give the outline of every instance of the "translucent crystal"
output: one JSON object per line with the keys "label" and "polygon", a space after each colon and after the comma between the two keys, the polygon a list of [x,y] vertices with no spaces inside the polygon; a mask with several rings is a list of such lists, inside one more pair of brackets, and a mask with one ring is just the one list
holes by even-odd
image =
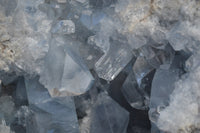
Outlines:
{"label": "translucent crystal", "polygon": [[78,124],[73,98],[69,97],[57,98],[51,98],[47,90],[39,83],[37,78],[32,80],[26,79],[25,83],[27,91],[30,108],[32,112],[29,116],[29,117],[27,121],[27,132],[33,133],[38,132],[38,133],[51,132],[57,132],[64,133],[68,132],[73,133],[78,133]]}
{"label": "translucent crystal", "polygon": [[[192,72],[187,77],[176,82],[175,88],[173,92],[170,97],[170,101],[169,105],[165,109],[161,110],[160,115],[158,119],[158,123],[157,124],[159,128],[165,131],[174,132],[183,131],[188,132],[192,132],[196,130],[194,129],[199,129],[199,114],[198,110],[199,104],[199,95],[200,97],[199,88],[199,67]],[[172,117],[172,116],[176,116],[177,117]],[[176,112],[176,114],[173,113]]]}
{"label": "translucent crystal", "polygon": [[[40,78],[40,82],[48,89],[52,97],[53,96],[58,96],[75,95],[79,95],[87,91],[91,86],[93,82],[93,78],[89,71],[79,56],[78,56],[72,51],[70,51],[70,48],[65,46],[68,45],[62,40],[62,42],[58,42],[61,41],[61,40],[52,39],[51,45],[49,51],[45,60],[45,66],[43,74],[42,72]],[[79,81],[78,83],[76,82]]]}
{"label": "translucent crystal", "polygon": [[1,33],[0,37],[1,47],[0,49],[3,50],[0,55],[1,61],[0,66],[5,67],[0,69],[2,70],[9,71],[13,72],[14,71],[18,73],[25,71],[30,74],[37,73],[40,71],[40,67],[39,67],[42,63],[37,60],[39,60],[44,57],[44,56],[48,49],[48,33],[50,29],[50,24],[51,22],[49,21],[44,13],[40,11],[38,7],[43,1],[41,0],[33,1],[21,0],[17,2],[15,12],[14,12],[9,16],[5,16],[2,11],[1,14],[1,18],[2,20],[0,25]]}
{"label": "translucent crystal", "polygon": [[89,68],[90,69],[94,69],[95,65],[96,62],[102,57],[104,53],[103,52],[100,48],[95,45],[92,44],[92,42],[88,42],[88,43],[80,45],[79,51],[81,55],[84,60],[84,61],[87,65]]}
{"label": "translucent crystal", "polygon": [[92,133],[104,133],[102,132],[109,133],[113,133],[111,132],[118,133],[126,133],[126,131],[129,119],[129,113],[124,109],[118,105],[118,104],[105,94],[100,94],[97,99],[97,100],[92,107],[91,111],[86,118],[84,118],[83,122],[84,126],[82,130],[86,132],[86,131]]}
{"label": "translucent crystal", "polygon": [[121,89],[122,92],[127,101],[128,101],[133,108],[139,109],[143,109],[147,108],[147,104],[145,102],[145,98],[143,93],[141,92],[145,90],[140,90],[140,89],[137,82],[135,75],[132,70],[132,72],[130,72],[123,85]]}
{"label": "translucent crystal", "polygon": [[[175,58],[169,70],[161,69],[157,69],[152,84],[151,94],[150,103],[150,109],[149,114],[150,120],[154,123],[152,124],[158,126],[158,124],[157,122],[160,116],[160,114],[170,103],[170,99],[171,95],[175,88],[175,84],[179,79],[183,71],[182,68],[181,68],[184,62],[184,61],[187,57],[182,53],[178,53],[175,57]],[[167,120],[168,119],[164,120],[167,121]],[[153,128],[156,129],[156,128],[157,127]]]}
{"label": "translucent crystal", "polygon": [[135,75],[137,82],[140,87],[141,83],[141,82],[144,77],[154,69],[147,61],[144,57],[139,56],[136,60],[136,61],[133,67],[133,71]]}
{"label": "translucent crystal", "polygon": [[120,72],[129,62],[132,58],[133,56],[131,51],[128,45],[121,42],[117,40],[113,40],[111,43],[109,50],[106,54],[99,59],[99,60],[95,65],[95,69],[99,77],[100,77],[106,80],[111,81],[117,76]]}
{"label": "translucent crystal", "polygon": [[84,26],[85,26],[89,29],[94,29],[99,23],[100,25],[100,21],[105,17],[105,14],[104,13],[100,11],[92,12],[90,10],[89,14],[88,12],[83,12],[80,18],[80,20]]}

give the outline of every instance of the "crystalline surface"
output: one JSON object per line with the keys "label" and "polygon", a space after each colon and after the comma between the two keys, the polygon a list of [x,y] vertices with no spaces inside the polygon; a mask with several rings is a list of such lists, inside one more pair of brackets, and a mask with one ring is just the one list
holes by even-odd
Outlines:
{"label": "crystalline surface", "polygon": [[27,99],[26,87],[25,86],[24,79],[22,78],[20,78],[17,84],[16,92],[15,96],[18,102],[20,102],[25,103]]}
{"label": "crystalline surface", "polygon": [[122,90],[123,95],[124,95],[127,100],[131,105],[132,107],[136,108],[140,108],[144,105],[143,100],[144,98],[141,93],[138,89],[138,85],[136,79],[136,78],[133,72],[131,73],[130,73],[123,85]]}
{"label": "crystalline surface", "polygon": [[181,60],[185,61],[185,57],[184,56],[180,54],[181,55],[176,55],[172,65],[169,70],[159,69],[156,72],[153,80],[151,94],[150,105],[150,109],[149,113],[150,119],[154,124],[156,123],[157,125],[157,120],[162,116],[160,116],[162,111],[169,105],[171,95],[175,88],[175,84],[179,79],[182,72],[182,70],[181,66],[182,66],[184,62],[181,62]]}
{"label": "crystalline surface", "polygon": [[[21,72],[18,70],[23,70],[29,73],[35,73],[40,71],[39,65],[40,67],[41,63],[42,62],[36,62],[44,56],[44,53],[46,53],[48,49],[47,39],[48,37],[48,32],[50,29],[50,24],[51,22],[47,19],[45,14],[40,11],[39,12],[38,5],[43,2],[39,0],[35,1],[26,1],[20,0],[17,4],[16,11],[13,13],[13,17],[9,19],[9,18],[5,16],[1,17],[2,21],[2,28],[6,29],[4,30],[0,30],[2,31],[1,36],[1,50],[3,51],[1,55],[2,61],[1,61],[5,71],[11,71],[16,70],[17,72]],[[12,64],[17,67],[12,68],[12,70],[10,69],[11,65],[9,64]]]}
{"label": "crystalline surface", "polygon": [[[128,124],[129,118],[129,114],[126,110],[121,107],[107,95],[102,93],[98,96],[97,100],[92,107],[90,112],[89,112],[87,117],[85,118],[84,119],[82,124],[83,124],[82,130],[85,131],[92,133],[103,133],[101,132],[110,133],[125,133]],[[121,115],[116,115],[119,114]]]}
{"label": "crystalline surface", "polygon": [[56,23],[54,27],[53,27],[51,31],[52,33],[61,34],[70,34],[75,33],[75,25],[72,20],[61,20],[57,22]]}
{"label": "crystalline surface", "polygon": [[95,65],[96,73],[97,71],[98,76],[106,80],[110,81],[114,79],[119,73],[128,63],[132,58],[133,56],[130,50],[129,46],[128,46],[122,42],[121,42],[118,40],[113,40],[111,43],[108,53],[106,54],[102,57],[99,60]]}
{"label": "crystalline surface", "polygon": [[[49,51],[45,60],[45,69],[43,73],[41,74],[40,78],[40,82],[45,85],[45,86],[49,91],[52,96],[57,96],[76,95],[81,94],[87,91],[90,87],[93,81],[93,78],[86,66],[85,66],[80,58],[65,48],[62,43],[66,43],[62,41],[60,44],[59,40],[54,39],[56,40],[52,40],[52,44],[50,47]],[[79,81],[79,83],[76,82]]]}
{"label": "crystalline surface", "polygon": [[[38,81],[38,79],[35,79],[31,80],[27,80],[25,81],[27,90],[28,98],[30,106],[30,108],[32,112],[29,119],[32,119],[27,121],[27,131],[30,132],[36,132],[40,133],[47,132],[57,132],[64,133],[68,132],[73,133],[78,133],[78,125],[76,116],[75,111],[74,102],[72,98],[71,97],[57,98],[51,98],[48,92]],[[62,117],[65,116],[67,117]]]}
{"label": "crystalline surface", "polygon": [[[149,98],[150,100],[150,107],[149,115],[152,122],[152,133],[162,132],[173,133],[183,132],[188,133],[195,132],[199,132],[199,125],[200,121],[199,114],[199,85],[199,71],[200,17],[200,2],[197,0],[165,0],[0,0],[0,81],[2,81],[0,92],[0,119],[5,120],[6,124],[1,123],[0,128],[7,130],[3,132],[11,132],[10,129],[18,133],[23,133],[27,127],[27,133],[65,133],[78,132],[78,120],[84,132],[98,133],[125,133],[127,128],[127,133],[142,132],[147,132],[140,127],[145,127],[150,128],[150,123],[147,119],[143,120],[148,110]],[[85,96],[79,104],[76,103],[76,111],[74,105],[73,96],[80,96]],[[192,56],[185,62],[185,58],[179,58],[180,51]],[[136,59],[135,63],[130,65],[130,70],[125,70],[133,57],[134,54]],[[128,122],[128,112],[121,107],[114,101],[115,100],[130,112],[130,121]],[[113,100],[108,96],[101,93],[103,91],[108,91]],[[25,85],[23,78],[26,77]],[[90,92],[90,88],[95,89]],[[25,119],[20,122],[19,119]],[[149,96],[151,90],[151,98]],[[152,78],[153,82],[151,87]],[[76,117],[77,112],[78,119]]]}

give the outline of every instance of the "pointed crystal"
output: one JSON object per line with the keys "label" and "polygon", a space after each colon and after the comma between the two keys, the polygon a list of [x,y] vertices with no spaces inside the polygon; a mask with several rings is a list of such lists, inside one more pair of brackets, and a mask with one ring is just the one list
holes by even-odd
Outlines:
{"label": "pointed crystal", "polygon": [[49,51],[45,60],[45,66],[43,74],[42,72],[40,78],[40,82],[48,89],[51,95],[51,96],[55,97],[66,96],[79,95],[85,92],[90,88],[93,83],[93,78],[91,74],[79,56],[78,56],[68,47],[64,47],[67,45],[62,39],[60,40],[53,39],[50,47]]}

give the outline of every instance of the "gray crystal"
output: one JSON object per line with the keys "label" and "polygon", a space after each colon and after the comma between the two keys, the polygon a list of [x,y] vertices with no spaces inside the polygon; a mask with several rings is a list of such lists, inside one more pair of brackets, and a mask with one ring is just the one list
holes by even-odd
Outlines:
{"label": "gray crystal", "polygon": [[33,133],[38,132],[36,133],[53,132],[65,133],[68,132],[73,133],[77,133],[79,132],[78,128],[78,124],[73,98],[69,97],[57,98],[51,98],[47,90],[39,83],[37,78],[32,80],[26,79],[25,83],[27,91],[28,99],[30,105],[30,109],[32,112],[28,121],[27,122],[27,132]]}

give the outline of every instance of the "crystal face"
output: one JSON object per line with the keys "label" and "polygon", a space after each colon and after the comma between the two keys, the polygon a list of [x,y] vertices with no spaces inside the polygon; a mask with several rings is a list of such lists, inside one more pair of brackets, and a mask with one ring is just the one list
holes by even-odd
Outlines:
{"label": "crystal face", "polygon": [[[36,132],[40,133],[47,132],[58,132],[63,133],[68,132],[75,133],[79,133],[78,127],[78,123],[77,118],[75,112],[75,108],[73,98],[69,97],[59,98],[51,98],[48,92],[38,81],[38,79],[34,79],[32,80],[26,79],[25,82],[27,90],[27,94],[31,112],[29,116],[27,117],[30,119],[27,123],[27,132]],[[41,124],[45,122],[45,125]],[[34,97],[38,97],[37,99]],[[65,116],[67,117],[62,117]]]}
{"label": "crystal face", "polygon": [[200,61],[200,2],[197,0],[156,0],[0,0],[0,133],[150,133],[200,133],[200,115],[199,111],[200,101],[199,99],[200,95]]}

